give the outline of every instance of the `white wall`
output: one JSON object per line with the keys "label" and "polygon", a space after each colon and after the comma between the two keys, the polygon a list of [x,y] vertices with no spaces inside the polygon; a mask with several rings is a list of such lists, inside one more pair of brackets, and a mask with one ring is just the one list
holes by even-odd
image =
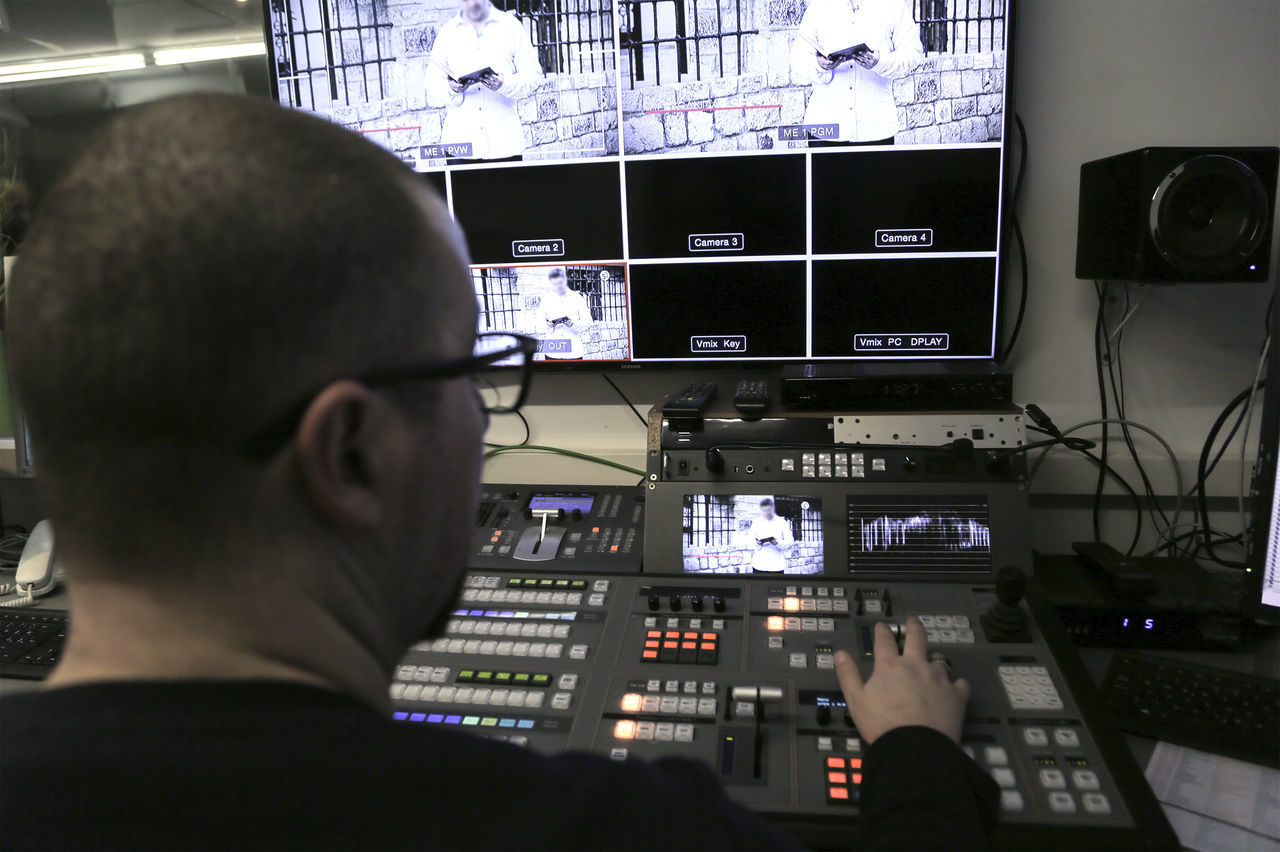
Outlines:
{"label": "white wall", "polygon": [[[1092,284],[1073,278],[1079,166],[1081,162],[1147,145],[1280,145],[1280,1],[1259,0],[1021,0],[1016,35],[1016,104],[1027,128],[1031,151],[1020,215],[1030,255],[1031,298],[1022,338],[1012,360],[1018,401],[1038,403],[1063,427],[1098,416],[1091,340],[1096,303]],[[1143,304],[1126,327],[1125,344],[1129,416],[1161,432],[1175,448],[1189,482],[1205,432],[1224,403],[1252,380],[1263,332],[1262,314],[1273,284],[1182,286],[1136,290]],[[643,467],[645,431],[599,375],[585,374],[541,380],[528,414],[535,441],[597,453]],[[630,475],[567,460],[520,455],[492,462],[487,473],[492,480],[634,482]],[[1054,453],[1035,484],[1038,506],[1056,502],[1051,495],[1093,493],[1093,469],[1070,454]],[[1037,547],[1061,552],[1071,540],[1089,537],[1087,512],[1076,508],[1039,508],[1035,513]],[[690,374],[626,375],[616,380],[644,408],[688,379]],[[1161,493],[1173,494],[1171,473],[1157,446],[1144,440],[1139,446]],[[1210,494],[1235,494],[1239,457],[1232,452],[1213,481]],[[1122,510],[1107,525],[1118,544],[1125,538],[1131,518]],[[493,440],[518,439],[521,431],[505,417],[494,429]],[[731,392],[734,376],[722,377],[722,392]],[[1232,518],[1220,513],[1214,520],[1229,529]],[[1010,318],[1017,294],[1008,290]]]}

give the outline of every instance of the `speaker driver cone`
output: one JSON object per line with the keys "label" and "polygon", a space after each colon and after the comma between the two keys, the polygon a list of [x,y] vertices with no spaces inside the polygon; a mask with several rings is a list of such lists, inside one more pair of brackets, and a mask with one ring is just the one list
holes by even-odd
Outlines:
{"label": "speaker driver cone", "polygon": [[1257,247],[1268,231],[1269,204],[1267,192],[1257,174],[1245,164],[1230,156],[1214,154],[1197,156],[1183,162],[1168,172],[1153,194],[1149,220],[1151,238],[1158,251],[1170,265],[1189,273],[1220,274],[1228,272],[1245,260]]}

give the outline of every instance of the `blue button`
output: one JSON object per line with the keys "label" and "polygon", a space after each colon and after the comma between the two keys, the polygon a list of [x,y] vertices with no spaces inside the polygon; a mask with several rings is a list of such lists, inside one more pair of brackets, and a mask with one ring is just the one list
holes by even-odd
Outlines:
{"label": "blue button", "polygon": [[449,715],[444,718],[444,723],[450,725],[456,725],[461,723],[462,717],[459,715]]}
{"label": "blue button", "polygon": [[414,722],[423,722],[426,718],[426,714],[422,713],[414,713],[409,716],[409,721]]}
{"label": "blue button", "polygon": [[516,726],[516,720],[508,718],[502,718],[499,723],[499,727],[504,728],[512,728]]}
{"label": "blue button", "polygon": [[534,726],[534,721],[530,719],[521,719],[518,723],[517,727],[521,729],[532,729]]}
{"label": "blue button", "polygon": [[393,715],[393,719],[399,721],[403,721],[408,719],[409,714],[406,712],[394,712]]}
{"label": "blue button", "polygon": [[427,722],[433,724],[437,724],[441,723],[444,719],[444,714],[434,713],[427,716]]}

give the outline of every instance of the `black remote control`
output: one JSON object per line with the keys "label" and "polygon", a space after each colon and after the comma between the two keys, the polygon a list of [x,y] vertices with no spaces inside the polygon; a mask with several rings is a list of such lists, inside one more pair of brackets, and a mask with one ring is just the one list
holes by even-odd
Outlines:
{"label": "black remote control", "polygon": [[768,388],[766,380],[743,380],[738,384],[734,399],[734,406],[740,413],[755,415],[762,414],[768,407]]}
{"label": "black remote control", "polygon": [[714,397],[717,389],[715,383],[709,382],[696,382],[690,384],[678,393],[668,398],[663,404],[662,415],[669,417],[698,417]]}

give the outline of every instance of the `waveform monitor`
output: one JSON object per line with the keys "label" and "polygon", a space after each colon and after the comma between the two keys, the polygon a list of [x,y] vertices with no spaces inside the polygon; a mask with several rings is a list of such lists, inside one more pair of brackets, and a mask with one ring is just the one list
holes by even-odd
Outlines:
{"label": "waveform monitor", "polygon": [[274,86],[279,102],[327,117],[390,149],[440,192],[468,235],[480,330],[525,333],[540,340],[537,359],[550,369],[730,364],[863,359],[987,359],[995,355],[1012,32],[1010,0],[965,4],[916,0],[865,0],[853,4],[806,0],[726,0],[715,7],[662,0],[582,0],[530,4],[509,0],[264,0]]}

